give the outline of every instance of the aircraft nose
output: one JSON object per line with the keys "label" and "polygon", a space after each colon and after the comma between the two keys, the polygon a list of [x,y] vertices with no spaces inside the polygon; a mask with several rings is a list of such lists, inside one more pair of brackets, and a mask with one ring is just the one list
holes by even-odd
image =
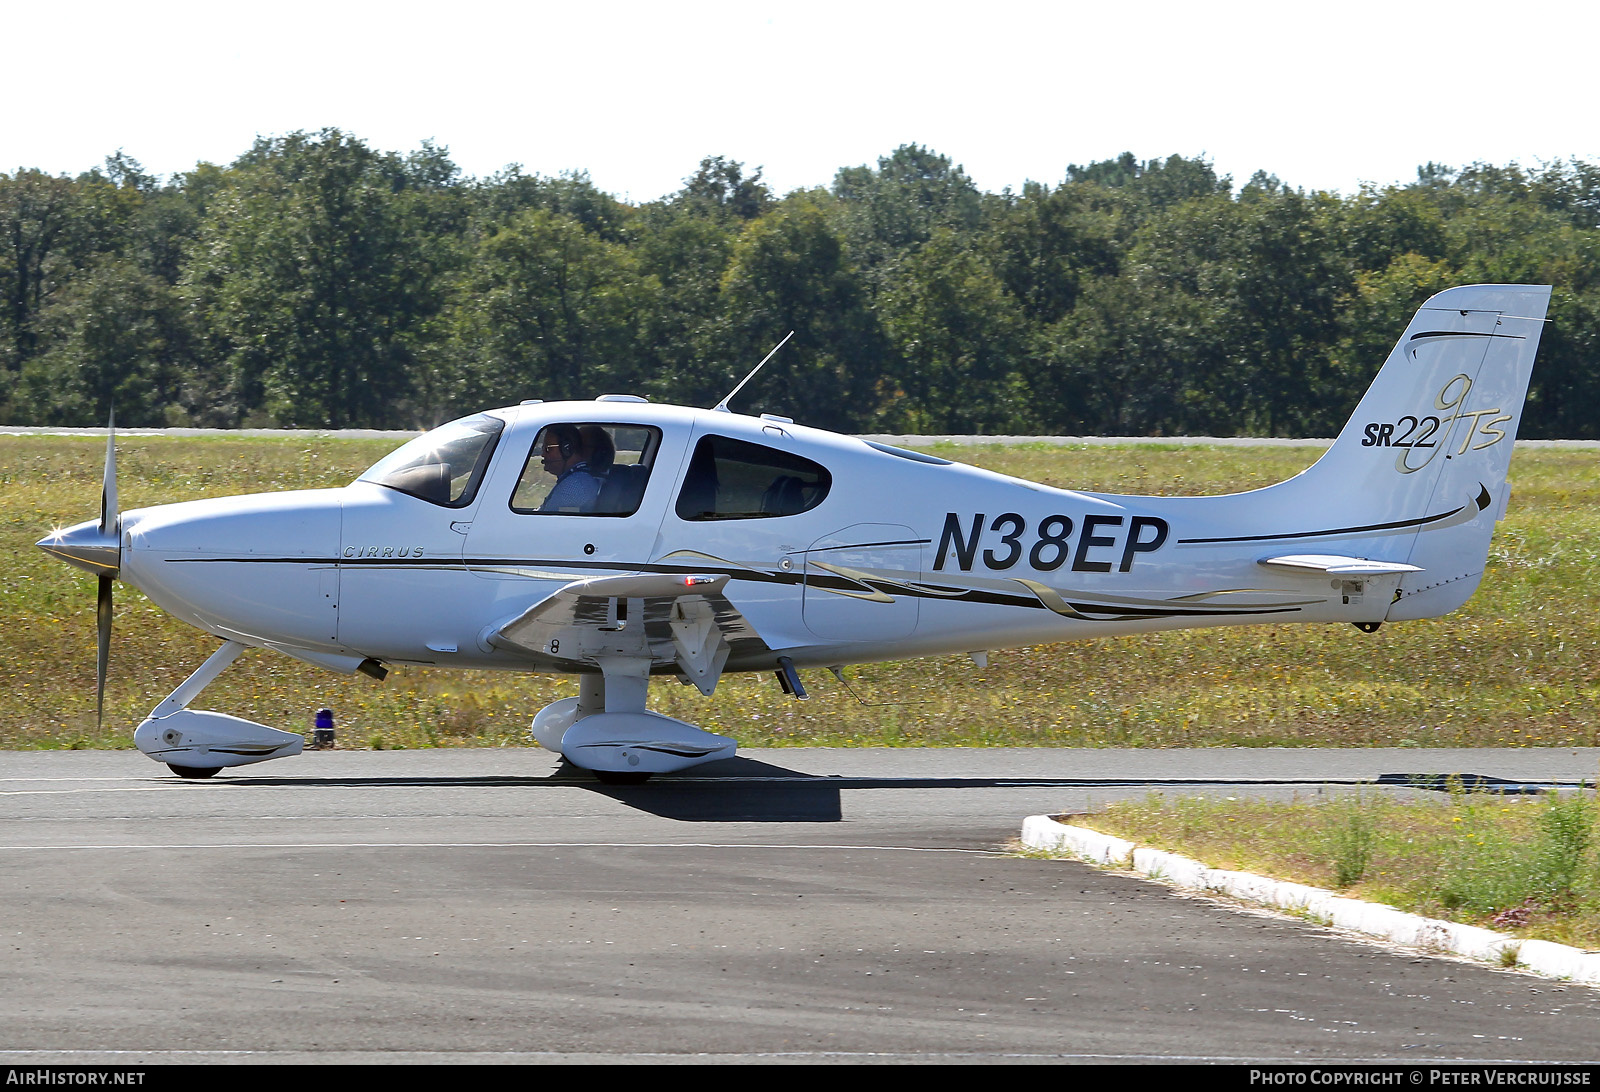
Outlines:
{"label": "aircraft nose", "polygon": [[98,521],[90,520],[67,528],[54,531],[36,544],[41,549],[71,564],[100,576],[116,576],[121,563],[120,539],[116,533],[102,531]]}

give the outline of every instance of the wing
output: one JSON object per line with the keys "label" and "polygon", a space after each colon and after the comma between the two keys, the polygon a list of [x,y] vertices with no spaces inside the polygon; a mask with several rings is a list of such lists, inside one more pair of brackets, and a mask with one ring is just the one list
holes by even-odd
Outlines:
{"label": "wing", "polygon": [[711,695],[727,663],[770,660],[772,652],[751,624],[722,593],[730,575],[661,574],[603,577],[571,582],[514,617],[490,628],[487,640],[496,647],[518,651],[554,670],[595,670],[603,659],[648,659],[652,673],[679,675]]}

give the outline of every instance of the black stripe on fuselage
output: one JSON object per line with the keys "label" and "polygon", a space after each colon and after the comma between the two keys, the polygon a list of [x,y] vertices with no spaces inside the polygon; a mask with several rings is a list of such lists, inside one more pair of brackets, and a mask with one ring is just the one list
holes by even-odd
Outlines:
{"label": "black stripe on fuselage", "polygon": [[1448,337],[1467,337],[1500,338],[1520,340],[1525,340],[1525,336],[1505,333],[1465,331],[1423,331],[1412,335],[1408,340],[1416,340],[1425,338]]}
{"label": "black stripe on fuselage", "polygon": [[799,551],[792,551],[798,554],[808,554],[844,550],[899,546],[922,545],[930,545],[933,540],[925,538],[909,540],[897,540],[823,547],[814,547]]}
{"label": "black stripe on fuselage", "polygon": [[1215,544],[1270,541],[1332,536],[1424,526],[1450,517],[1459,512],[1459,508],[1448,512],[1426,517],[1375,524],[1312,531],[1246,536],[1182,539],[1178,540],[1178,544]]}
{"label": "black stripe on fuselage", "polygon": [[[1424,526],[1455,516],[1468,506],[1464,505],[1451,511],[1426,517],[1380,524],[1287,534],[1215,538],[1180,539],[1178,544],[1209,544],[1235,542],[1248,542],[1317,537]],[[1470,503],[1476,503],[1480,511],[1487,510],[1493,499],[1486,486],[1480,482],[1480,492]]]}
{"label": "black stripe on fuselage", "polygon": [[[674,574],[724,573],[735,579],[794,586],[807,580],[804,574],[710,565],[645,564],[557,559],[469,558],[458,561],[433,558],[355,558],[341,559],[240,557],[232,558],[171,558],[170,563],[249,563],[365,566],[453,571],[501,568],[557,568]],[[825,574],[812,574],[811,585],[826,590],[849,590],[866,586],[892,596],[1047,610],[1048,606],[1034,596],[978,588],[925,590],[908,583],[870,578],[857,580]],[[1083,614],[1112,614],[1123,618],[1200,617],[1231,617],[1243,615],[1297,613],[1300,607],[1196,608],[1141,607],[1072,601],[1067,604]]]}

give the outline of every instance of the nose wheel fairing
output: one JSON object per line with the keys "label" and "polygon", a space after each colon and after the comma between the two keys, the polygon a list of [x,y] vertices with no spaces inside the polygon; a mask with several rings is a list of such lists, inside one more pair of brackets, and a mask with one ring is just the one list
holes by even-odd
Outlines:
{"label": "nose wheel fairing", "polygon": [[223,713],[188,709],[187,705],[247,648],[239,641],[226,641],[137,727],[133,737],[138,748],[152,759],[183,770],[212,770],[300,754],[304,745],[304,737]]}
{"label": "nose wheel fairing", "polygon": [[304,743],[303,737],[241,718],[213,711],[180,709],[160,718],[148,718],[135,730],[134,739],[140,750],[155,760],[172,766],[190,769],[214,769],[260,762],[300,754]]}

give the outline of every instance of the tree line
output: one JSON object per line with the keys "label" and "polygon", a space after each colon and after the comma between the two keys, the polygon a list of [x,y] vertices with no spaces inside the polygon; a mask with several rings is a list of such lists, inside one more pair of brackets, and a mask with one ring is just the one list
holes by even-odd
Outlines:
{"label": "tree line", "polygon": [[1341,195],[1295,189],[1260,171],[1240,187],[1199,158],[1117,159],[1069,167],[1061,182],[985,194],[949,158],[914,144],[836,174],[830,185],[778,195],[741,162],[707,157],[672,195],[634,205],[599,190],[584,173],[539,177],[514,166],[484,178],[468,177],[433,143],[406,154],[378,151],[352,135],[332,130],[261,139],[236,161],[159,180],[122,152],[75,178],[26,169],[0,175],[0,423],[78,425],[102,423],[112,407],[125,425],[426,426],[488,406],[619,392],[710,407],[790,329],[796,338],[733,405],[839,430],[926,433],[1332,435],[1420,302],[1440,288],[1471,282],[1549,282],[1556,287],[1522,436],[1600,437],[1600,164],[1422,166],[1414,182]]}

